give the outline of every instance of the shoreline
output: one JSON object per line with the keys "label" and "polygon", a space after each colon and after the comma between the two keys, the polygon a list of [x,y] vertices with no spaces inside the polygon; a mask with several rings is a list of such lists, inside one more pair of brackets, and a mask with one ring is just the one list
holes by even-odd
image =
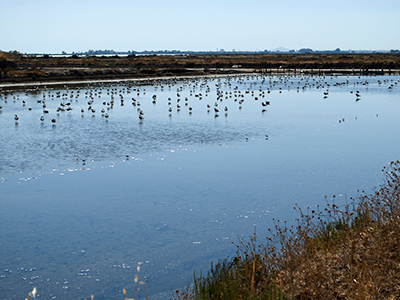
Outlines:
{"label": "shoreline", "polygon": [[292,75],[297,76],[308,75],[331,76],[369,76],[400,75],[400,69],[371,69],[367,70],[359,69],[281,69],[214,69],[216,73],[210,74],[176,75],[178,76],[163,76],[118,78],[112,77],[101,78],[79,79],[72,77],[68,77],[63,80],[52,80],[52,78],[47,78],[47,80],[39,81],[33,81],[23,80],[20,82],[8,82],[0,83],[0,89],[32,87],[39,87],[67,85],[77,85],[99,83],[138,82],[143,82],[161,80],[168,80],[202,78],[204,78],[238,76],[255,75],[268,75],[272,76],[283,75]]}
{"label": "shoreline", "polygon": [[235,74],[211,74],[203,75],[171,76],[149,77],[143,77],[121,78],[97,79],[77,80],[55,81],[26,82],[10,83],[0,83],[0,88],[25,87],[45,86],[74,85],[78,85],[96,83],[105,83],[131,82],[143,82],[161,80],[189,79],[198,78],[226,77],[229,76],[240,76],[253,75],[258,73],[239,73]]}

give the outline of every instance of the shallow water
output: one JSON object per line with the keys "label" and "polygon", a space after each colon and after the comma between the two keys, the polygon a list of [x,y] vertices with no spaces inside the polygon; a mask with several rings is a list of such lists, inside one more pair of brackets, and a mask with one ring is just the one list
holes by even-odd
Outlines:
{"label": "shallow water", "polygon": [[[95,299],[120,299],[124,287],[132,294],[137,263],[142,262],[139,278],[146,283],[147,294],[154,298],[166,298],[171,290],[192,282],[193,272],[206,271],[211,261],[234,254],[235,248],[231,243],[252,233],[256,224],[258,233],[263,236],[275,217],[291,221],[297,216],[293,210],[294,203],[306,206],[324,203],[324,195],[335,195],[342,200],[357,196],[357,190],[369,191],[381,182],[380,169],[390,160],[399,159],[400,142],[397,138],[400,106],[399,77],[264,77],[248,76],[167,82],[157,81],[152,86],[129,83],[96,85],[73,88],[2,92],[0,120],[0,245],[1,249],[0,292],[4,299],[22,299],[36,285],[40,299],[83,299],[95,294]],[[56,112],[57,107],[72,107],[72,111]],[[144,120],[140,121],[138,108],[143,110]],[[260,103],[269,100],[271,104],[265,107]],[[95,112],[88,111],[90,100]],[[43,101],[49,113],[43,114]],[[219,110],[217,118],[213,107]],[[111,109],[112,95],[115,103]],[[18,124],[13,118],[18,114]]]}

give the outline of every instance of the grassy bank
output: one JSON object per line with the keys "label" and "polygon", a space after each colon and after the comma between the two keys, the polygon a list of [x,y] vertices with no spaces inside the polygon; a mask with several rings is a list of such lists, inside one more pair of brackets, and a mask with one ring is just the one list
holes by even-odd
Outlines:
{"label": "grassy bank", "polygon": [[286,222],[276,221],[275,228],[271,229],[265,240],[255,233],[248,242],[242,240],[238,243],[236,258],[223,260],[213,265],[206,276],[195,276],[195,285],[182,291],[178,291],[173,295],[173,299],[400,299],[400,161],[391,163],[383,169],[384,183],[373,194],[360,196],[356,199],[350,199],[349,203],[342,205],[336,204],[335,197],[327,202],[326,207],[309,207],[304,210],[296,206],[300,216],[295,226],[287,227]]}

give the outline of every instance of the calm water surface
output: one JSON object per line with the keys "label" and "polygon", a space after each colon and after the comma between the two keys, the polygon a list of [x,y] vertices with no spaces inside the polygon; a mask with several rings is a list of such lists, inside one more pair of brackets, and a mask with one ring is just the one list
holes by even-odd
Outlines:
{"label": "calm water surface", "polygon": [[[141,264],[139,279],[144,281],[149,298],[168,298],[170,291],[193,282],[193,272],[207,271],[211,262],[234,254],[233,242],[252,233],[255,225],[261,238],[275,217],[293,222],[296,215],[292,205],[310,206],[323,203],[325,195],[336,195],[340,199],[358,196],[357,190],[370,191],[382,181],[380,170],[388,161],[399,159],[400,142],[396,135],[400,124],[400,85],[398,76],[374,77],[309,77],[243,76],[238,77],[159,81],[146,84],[130,83],[89,85],[80,87],[46,88],[18,91],[0,90],[0,292],[1,299],[23,299],[34,286],[38,288],[38,299],[84,299],[93,294],[96,299],[121,299],[123,287],[132,295],[137,264]],[[145,297],[141,289],[138,296]]]}

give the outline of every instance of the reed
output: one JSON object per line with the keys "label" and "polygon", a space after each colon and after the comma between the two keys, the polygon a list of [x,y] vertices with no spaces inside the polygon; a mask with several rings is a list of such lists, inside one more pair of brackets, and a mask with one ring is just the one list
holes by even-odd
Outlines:
{"label": "reed", "polygon": [[133,300],[137,299],[137,294],[140,288],[140,286],[142,286],[144,291],[145,297],[146,300],[148,299],[145,287],[145,282],[139,280],[139,275],[141,267],[140,267],[142,263],[140,261],[137,266],[137,274],[135,274],[134,280],[135,284],[135,288],[133,292],[133,296],[132,298],[128,298],[127,296],[127,292],[125,288],[123,290],[124,299],[127,300]]}

